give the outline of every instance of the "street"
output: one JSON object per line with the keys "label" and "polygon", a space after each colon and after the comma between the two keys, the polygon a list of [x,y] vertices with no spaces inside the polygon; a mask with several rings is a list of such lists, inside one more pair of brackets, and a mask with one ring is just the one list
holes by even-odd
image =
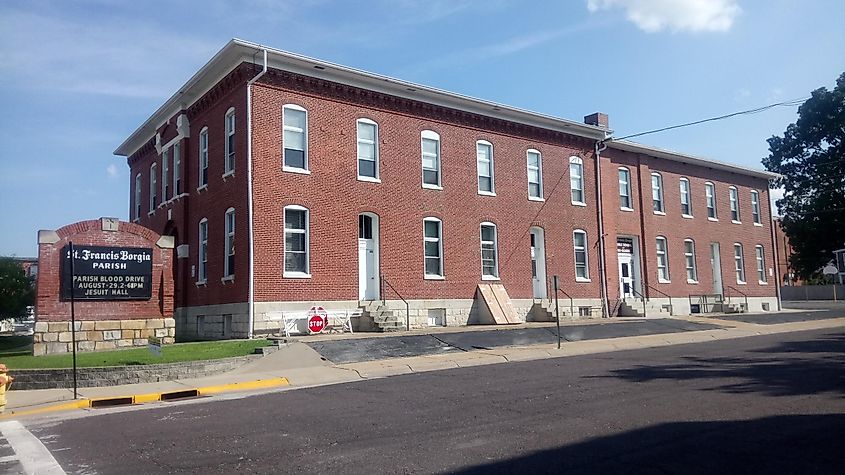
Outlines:
{"label": "street", "polygon": [[103,413],[76,419],[22,421],[28,430],[44,444],[67,473],[430,473],[439,472],[462,473],[841,473],[841,452],[845,423],[845,332],[840,329],[780,334],[704,343],[439,371],[232,399]]}

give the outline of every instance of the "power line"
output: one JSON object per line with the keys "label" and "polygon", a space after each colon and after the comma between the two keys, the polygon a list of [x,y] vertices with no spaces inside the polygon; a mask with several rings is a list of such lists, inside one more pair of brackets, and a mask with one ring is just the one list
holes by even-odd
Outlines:
{"label": "power line", "polygon": [[781,102],[759,107],[752,109],[741,111],[719,116],[671,126],[661,128],[611,139],[609,140],[622,140],[660,132],[680,128],[733,117],[743,115],[755,114],[775,107],[786,106],[792,106],[799,105],[810,98],[808,97]]}

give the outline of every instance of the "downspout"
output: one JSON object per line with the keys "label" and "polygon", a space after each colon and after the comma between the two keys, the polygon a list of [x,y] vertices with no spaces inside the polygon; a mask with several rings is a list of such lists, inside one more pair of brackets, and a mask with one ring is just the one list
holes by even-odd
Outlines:
{"label": "downspout", "polygon": [[[770,179],[766,192],[766,197],[768,202],[769,214],[769,222],[773,253],[775,276],[774,280],[776,291],[778,311],[782,311],[781,288],[779,262],[779,256],[775,228],[775,223],[773,217],[770,191],[771,181]],[[787,265],[787,275],[789,275],[788,264]]]}
{"label": "downspout", "polygon": [[603,212],[602,183],[601,164],[601,152],[607,148],[606,142],[612,139],[606,136],[603,140],[595,142],[596,172],[596,184],[597,206],[598,225],[599,237],[599,271],[601,282],[600,286],[602,305],[602,313],[604,318],[610,317],[609,311],[608,292],[606,273],[606,265],[605,236],[603,222],[604,215]]}
{"label": "downspout", "polygon": [[254,298],[255,294],[254,273],[254,219],[253,186],[252,145],[252,85],[267,72],[268,67],[267,58],[267,49],[263,48],[263,68],[258,74],[248,81],[247,86],[247,158],[248,214],[249,264],[248,317],[248,338],[253,338],[254,334]]}

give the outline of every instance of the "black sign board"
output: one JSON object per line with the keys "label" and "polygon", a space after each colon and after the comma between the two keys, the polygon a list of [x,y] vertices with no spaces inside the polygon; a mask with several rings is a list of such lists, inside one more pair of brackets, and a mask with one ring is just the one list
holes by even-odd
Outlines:
{"label": "black sign board", "polygon": [[633,254],[633,238],[617,238],[617,253],[624,253]]}
{"label": "black sign board", "polygon": [[75,300],[150,300],[152,293],[152,248],[144,248],[90,246],[74,245],[73,255],[74,279],[71,283],[71,258],[69,246],[65,246],[62,250],[61,285],[62,300],[69,300],[71,288]]}

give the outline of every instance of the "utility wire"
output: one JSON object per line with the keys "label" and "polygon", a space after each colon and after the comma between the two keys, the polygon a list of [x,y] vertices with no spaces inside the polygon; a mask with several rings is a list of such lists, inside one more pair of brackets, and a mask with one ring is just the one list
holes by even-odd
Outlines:
{"label": "utility wire", "polygon": [[755,114],[775,107],[786,106],[792,106],[799,105],[810,98],[809,96],[804,98],[781,102],[767,105],[752,109],[732,113],[720,116],[695,121],[661,128],[620,137],[609,138],[611,140],[622,140],[660,132],[680,128],[728,118],[743,115]]}

